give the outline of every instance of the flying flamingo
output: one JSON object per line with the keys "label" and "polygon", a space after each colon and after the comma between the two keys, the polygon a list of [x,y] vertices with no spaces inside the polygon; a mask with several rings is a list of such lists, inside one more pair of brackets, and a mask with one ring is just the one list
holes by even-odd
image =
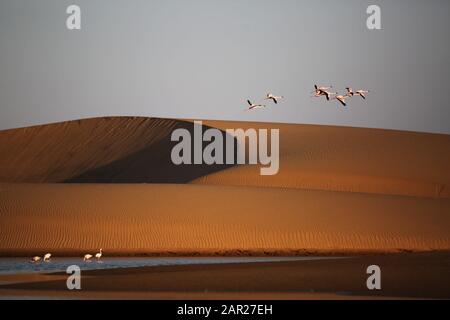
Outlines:
{"label": "flying flamingo", "polygon": [[346,89],[349,96],[358,95],[362,97],[360,98],[366,99],[366,98],[365,94],[370,92],[370,90],[362,90],[353,91],[353,89],[351,87],[347,87]]}
{"label": "flying flamingo", "polygon": [[271,93],[268,93],[265,98],[266,100],[270,99],[276,104],[277,104],[279,100],[284,99],[284,97],[282,96],[276,96]]}
{"label": "flying flamingo", "polygon": [[249,100],[247,100],[248,105],[249,103],[249,108],[244,111],[247,111],[260,108],[266,107],[265,105],[259,104],[254,104]]}
{"label": "flying flamingo", "polygon": [[337,94],[332,92],[327,91],[333,87],[331,86],[327,87],[323,86],[320,87],[316,85],[314,85],[315,90],[314,93],[314,97],[316,97],[325,96],[328,101],[330,100],[330,95],[335,94]]}
{"label": "flying flamingo", "polygon": [[99,250],[101,251],[94,256],[98,259],[96,260],[100,260],[100,259],[102,256],[102,249]]}
{"label": "flying flamingo", "polygon": [[350,96],[346,94],[347,95],[341,95],[337,94],[337,95],[330,99],[335,99],[339,101],[343,106],[346,106],[347,105],[345,101],[346,98],[350,97]]}
{"label": "flying flamingo", "polygon": [[316,97],[325,96],[328,102],[330,99],[331,95],[334,95],[338,93],[334,92],[331,92],[324,90],[325,91],[320,91],[322,92],[318,95],[316,95]]}
{"label": "flying flamingo", "polygon": [[371,92],[368,90],[359,90],[355,91],[355,94],[361,96],[363,99],[367,99],[366,98],[365,94]]}
{"label": "flying flamingo", "polygon": [[44,255],[43,261],[46,262],[50,261],[51,255],[51,253],[48,253]]}
{"label": "flying flamingo", "polygon": [[314,85],[314,87],[317,94],[317,91],[322,91],[331,89],[332,88],[331,84],[330,86],[322,86]]}

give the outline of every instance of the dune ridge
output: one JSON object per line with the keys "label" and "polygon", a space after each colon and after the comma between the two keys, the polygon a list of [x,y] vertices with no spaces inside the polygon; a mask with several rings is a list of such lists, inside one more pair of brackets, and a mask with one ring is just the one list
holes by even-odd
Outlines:
{"label": "dune ridge", "polygon": [[327,126],[263,123],[222,121],[204,121],[204,124],[224,130],[228,128],[247,128],[265,129],[276,128],[280,130],[280,170],[276,176],[259,176],[259,166],[240,165],[227,170],[198,178],[192,183],[210,185],[223,185],[288,188],[396,195],[438,198],[450,198],[450,135],[434,134],[375,129]]}
{"label": "dune ridge", "polygon": [[130,117],[104,117],[71,121],[0,131],[0,178],[0,182],[60,182],[78,175],[89,170],[112,162],[158,141],[171,132],[176,125],[176,120]]}
{"label": "dune ridge", "polygon": [[278,174],[273,176],[260,176],[258,165],[240,165],[236,166],[216,165],[175,166],[170,161],[170,151],[174,144],[170,140],[170,133],[177,128],[185,128],[192,131],[192,121],[136,117],[105,117],[0,131],[0,182],[44,182],[97,183],[182,183],[191,182],[196,184],[285,188],[412,196],[434,198],[450,198],[450,135],[433,134],[375,129],[306,125],[203,120],[204,126],[218,128],[222,130],[241,128],[269,129],[276,128],[280,130],[280,169]]}
{"label": "dune ridge", "polygon": [[171,135],[174,129],[182,128],[193,132],[193,122],[179,120],[139,117],[103,117],[66,122],[0,131],[0,182],[21,182],[52,183],[56,182],[81,183],[184,183],[216,171],[226,169],[231,165],[193,166],[185,165],[175,166],[170,159],[172,146],[176,143],[171,141]]}

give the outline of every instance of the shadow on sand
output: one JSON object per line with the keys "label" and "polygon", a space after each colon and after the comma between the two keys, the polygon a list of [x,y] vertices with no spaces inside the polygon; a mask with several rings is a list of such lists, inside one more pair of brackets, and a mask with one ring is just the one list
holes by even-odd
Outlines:
{"label": "shadow on sand", "polygon": [[[204,164],[185,164],[177,165],[173,164],[171,157],[172,148],[179,143],[171,141],[171,133],[166,135],[158,142],[125,157],[103,166],[92,169],[72,178],[68,179],[62,182],[69,183],[186,183],[206,175],[232,167],[235,165],[217,164],[210,165]],[[190,132],[193,143],[194,135],[194,123],[186,121],[177,120],[173,130],[180,128],[186,129]],[[221,129],[223,146],[223,156],[226,160],[226,141],[228,134]],[[237,143],[235,138],[231,137],[234,141],[234,163],[236,163]],[[202,132],[204,132],[212,127],[202,125]],[[194,155],[194,143],[191,144],[191,154]],[[211,142],[203,142],[203,148],[210,143]]]}

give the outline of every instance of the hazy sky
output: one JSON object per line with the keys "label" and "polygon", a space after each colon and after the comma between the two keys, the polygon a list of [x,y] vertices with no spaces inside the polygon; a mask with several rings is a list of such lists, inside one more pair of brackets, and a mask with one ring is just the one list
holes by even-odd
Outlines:
{"label": "hazy sky", "polygon": [[[342,125],[450,133],[450,106],[447,92],[450,88],[450,20],[450,0],[337,1],[261,0],[79,0],[75,1],[49,0],[0,0],[0,129],[96,116],[131,115],[201,119],[223,119]],[[332,84],[341,92],[348,85],[372,90],[366,102],[355,96],[346,110],[336,103],[309,97],[314,83]],[[282,104],[253,112],[243,112],[247,98],[257,101],[269,91],[286,96]],[[77,31],[66,30],[66,7],[71,4],[80,5],[82,12],[82,29]],[[381,6],[382,30],[371,31],[366,28],[366,8],[370,3]]]}

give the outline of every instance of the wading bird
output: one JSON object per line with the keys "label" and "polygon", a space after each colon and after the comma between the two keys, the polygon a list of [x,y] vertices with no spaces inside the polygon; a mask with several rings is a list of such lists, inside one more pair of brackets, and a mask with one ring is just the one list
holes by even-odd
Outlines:
{"label": "wading bird", "polygon": [[37,256],[35,256],[31,258],[31,262],[33,263],[37,263],[37,262],[41,261],[41,257]]}
{"label": "wading bird", "polygon": [[270,99],[271,100],[276,104],[277,104],[279,100],[284,99],[284,97],[282,96],[276,96],[271,93],[269,93],[267,94],[265,99],[268,100]]}
{"label": "wading bird", "polygon": [[265,105],[259,104],[254,104],[249,100],[247,100],[248,105],[249,103],[249,108],[244,111],[247,111],[260,108],[266,107]]}
{"label": "wading bird", "polygon": [[90,254],[89,254],[85,254],[83,260],[84,261],[88,261],[94,256]]}
{"label": "wading bird", "polygon": [[44,255],[43,261],[47,262],[50,261],[51,255],[51,253],[48,253]]}
{"label": "wading bird", "polygon": [[100,249],[100,253],[99,251],[95,256],[97,259],[98,261],[102,256],[102,249]]}

